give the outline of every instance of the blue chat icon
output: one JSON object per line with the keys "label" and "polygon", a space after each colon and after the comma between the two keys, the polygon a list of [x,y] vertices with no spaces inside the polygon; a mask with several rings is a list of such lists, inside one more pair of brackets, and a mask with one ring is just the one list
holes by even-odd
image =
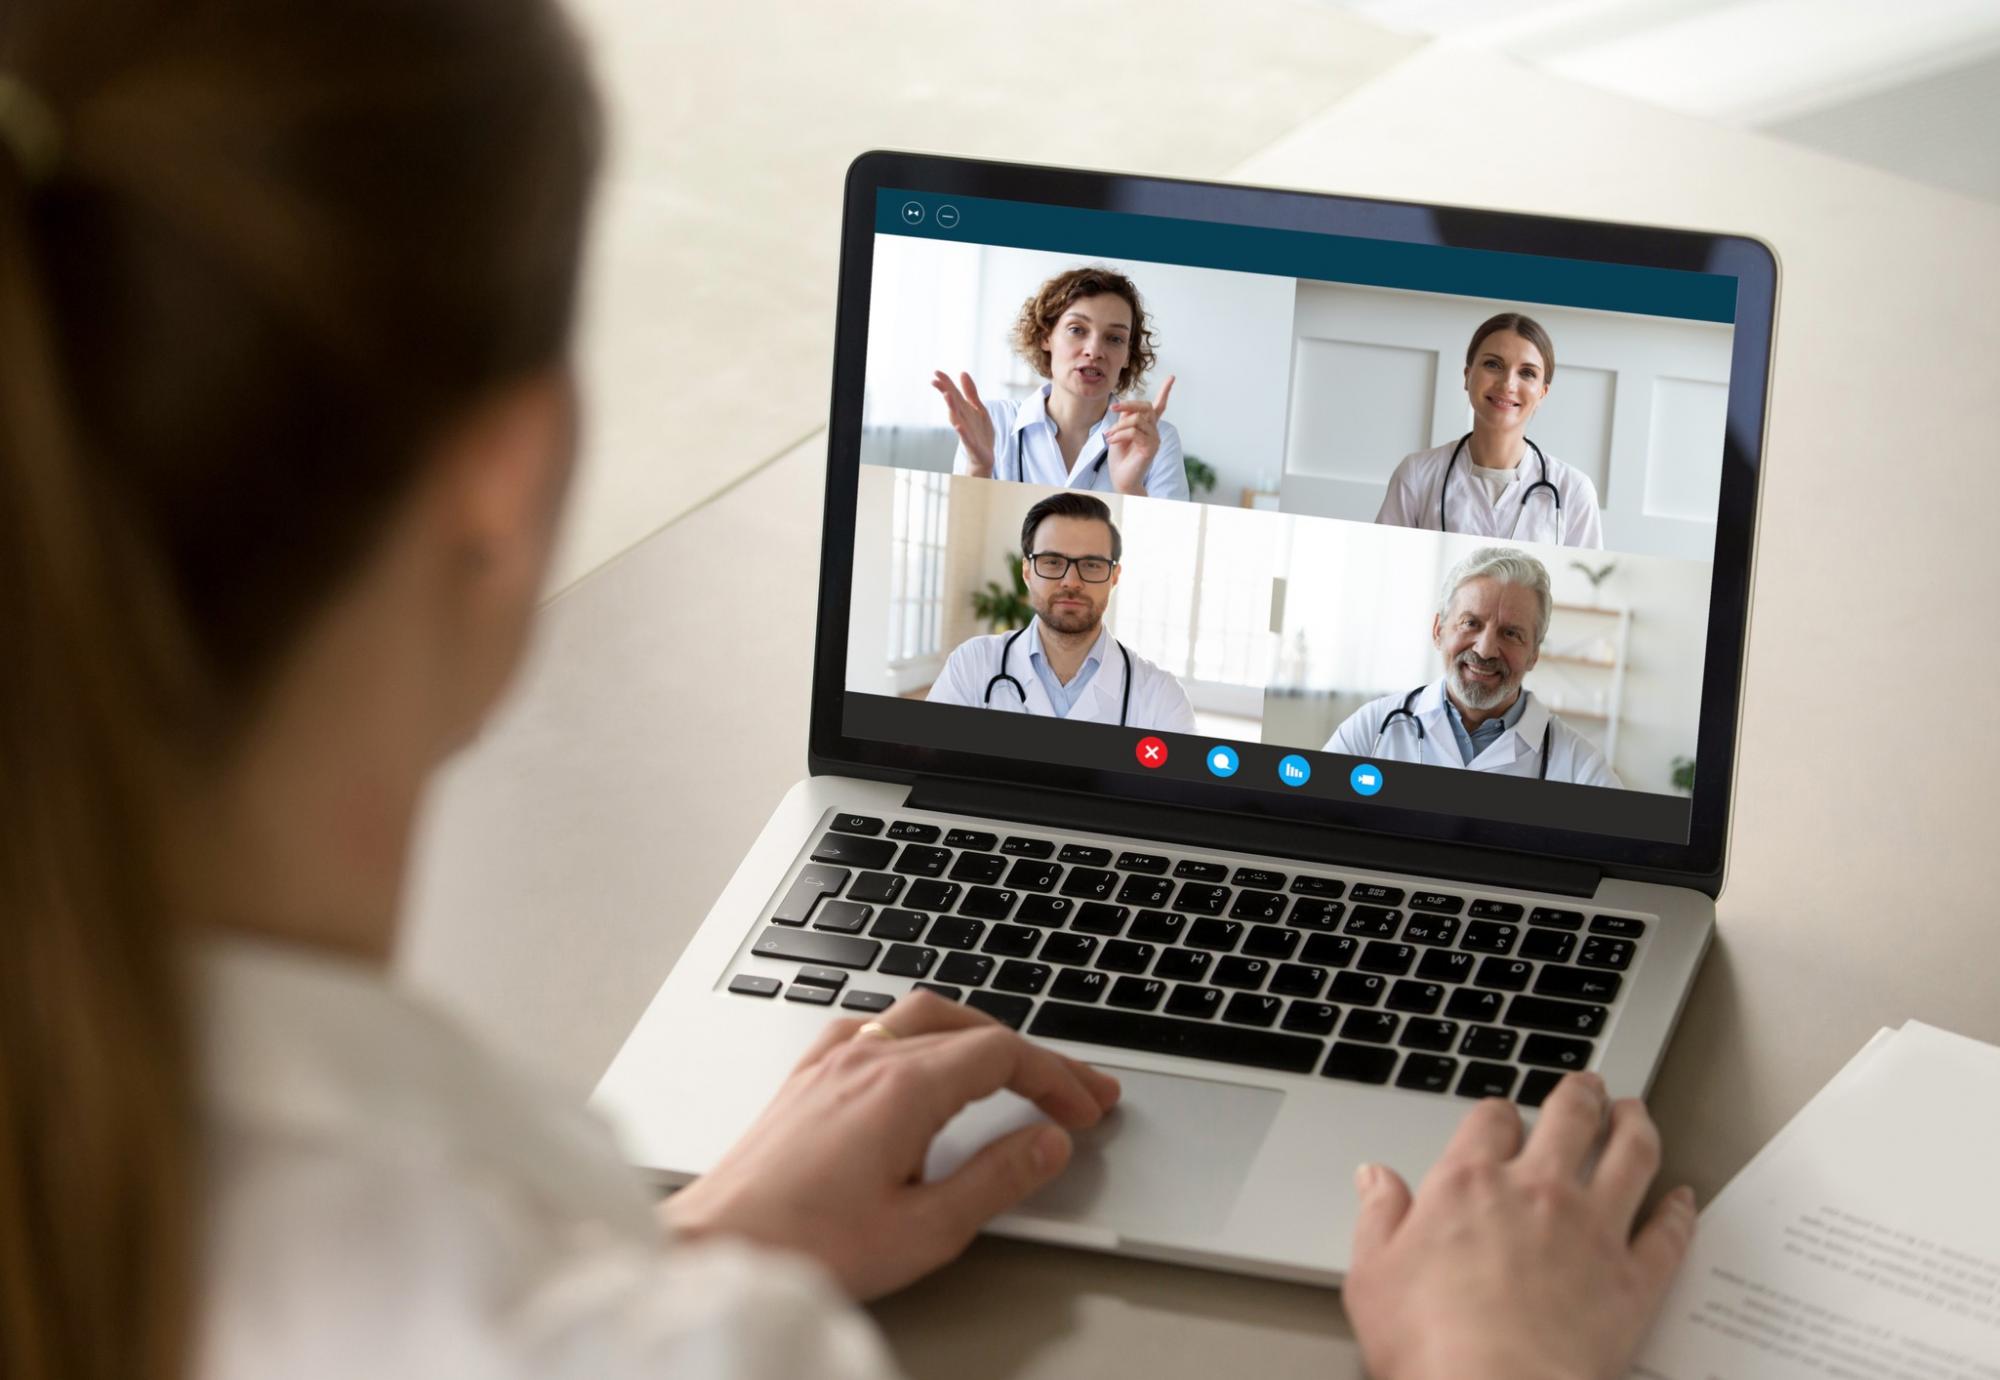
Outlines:
{"label": "blue chat icon", "polygon": [[1304,757],[1297,754],[1291,754],[1283,758],[1278,765],[1277,771],[1280,782],[1289,787],[1301,787],[1309,781],[1312,771],[1310,763]]}
{"label": "blue chat icon", "polygon": [[1366,797],[1376,795],[1383,786],[1383,774],[1380,768],[1370,763],[1363,763],[1355,767],[1350,774],[1350,785],[1357,794]]}
{"label": "blue chat icon", "polygon": [[1208,751],[1205,758],[1206,765],[1213,775],[1222,778],[1232,777],[1238,771],[1239,759],[1236,751],[1225,745],[1214,745]]}

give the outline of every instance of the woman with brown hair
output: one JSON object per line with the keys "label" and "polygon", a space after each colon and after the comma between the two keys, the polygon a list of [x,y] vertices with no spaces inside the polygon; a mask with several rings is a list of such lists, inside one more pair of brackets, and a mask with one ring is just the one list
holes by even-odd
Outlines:
{"label": "woman with brown hair", "polygon": [[[0,13],[0,646],[0,1208],[0,1374],[11,1380],[592,1375],[881,1376],[892,1369],[877,1335],[847,1301],[896,1289],[955,1256],[982,1225],[1063,1170],[1073,1129],[1099,1120],[1118,1085],[962,1007],[921,993],[866,1025],[832,1020],[756,1125],[710,1174],[669,1202],[670,1241],[601,1127],[479,1048],[388,977],[413,825],[431,771],[475,732],[517,664],[546,564],[576,435],[568,345],[597,134],[595,102],[572,36],[543,0],[16,0]],[[1506,1106],[1481,1111],[1479,1213],[1454,1213],[1449,1185],[1411,1199],[1391,1173],[1370,1174],[1352,1312],[1382,1376],[1466,1373],[1564,1319],[1577,1374],[1610,1374],[1659,1296],[1685,1217],[1663,1213],[1628,1251],[1622,1228],[1647,1177],[1638,1104],[1620,1104],[1602,1163],[1626,1165],[1610,1205],[1546,1191],[1595,1141],[1601,1094],[1572,1078],[1550,1098],[1528,1153],[1512,1160]],[[928,1143],[959,1107],[1003,1087],[1033,1100],[1051,1120],[997,1140],[944,1181],[918,1181]],[[1451,1297],[1453,1329],[1413,1327],[1397,1301]],[[1491,1298],[1491,1283],[1541,1269],[1537,1299]],[[1507,1216],[1532,1200],[1539,1231]]]}
{"label": "woman with brown hair", "polygon": [[953,473],[1063,487],[1182,500],[1190,497],[1179,432],[1163,419],[1174,380],[1170,375],[1154,400],[1119,400],[1138,389],[1155,361],[1153,337],[1137,287],[1130,278],[1104,266],[1072,268],[1045,281],[1023,304],[1012,331],[1012,347],[1048,382],[1022,402],[984,399],[970,375],[962,372],[956,381],[940,369],[932,384],[945,400],[951,425],[959,438]]}

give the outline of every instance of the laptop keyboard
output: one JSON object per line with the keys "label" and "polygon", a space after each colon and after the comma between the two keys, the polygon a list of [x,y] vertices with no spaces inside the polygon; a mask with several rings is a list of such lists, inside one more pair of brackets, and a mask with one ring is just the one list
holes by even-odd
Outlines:
{"label": "laptop keyboard", "polygon": [[[1338,875],[1340,869],[1293,870],[853,814],[836,814],[760,928],[748,953],[765,964],[730,978],[731,993],[867,1012],[885,1010],[904,989],[922,986],[1035,1036],[1465,1097],[1498,1096],[1537,1106],[1565,1072],[1590,1067],[1646,935],[1649,919],[1476,895],[1477,888],[1397,885]],[[787,979],[771,975],[770,964],[793,965]],[[875,977],[905,979],[886,991]]]}

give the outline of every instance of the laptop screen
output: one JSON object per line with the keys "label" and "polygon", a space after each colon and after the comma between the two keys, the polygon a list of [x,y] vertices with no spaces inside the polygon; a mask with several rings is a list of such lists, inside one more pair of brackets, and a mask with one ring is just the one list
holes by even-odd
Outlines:
{"label": "laptop screen", "polygon": [[1252,793],[1661,844],[1687,844],[1703,701],[1739,284],[1729,273],[891,187],[875,188],[841,729],[852,740],[1169,780],[1227,802]]}

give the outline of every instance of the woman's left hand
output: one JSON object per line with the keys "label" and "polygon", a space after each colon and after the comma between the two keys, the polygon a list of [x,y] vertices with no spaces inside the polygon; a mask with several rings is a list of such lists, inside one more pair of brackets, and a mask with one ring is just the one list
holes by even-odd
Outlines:
{"label": "woman's left hand", "polygon": [[1110,406],[1120,417],[1105,433],[1109,469],[1115,490],[1121,494],[1144,495],[1146,476],[1159,448],[1159,421],[1165,411],[1175,376],[1169,376],[1153,401],[1115,402]]}

